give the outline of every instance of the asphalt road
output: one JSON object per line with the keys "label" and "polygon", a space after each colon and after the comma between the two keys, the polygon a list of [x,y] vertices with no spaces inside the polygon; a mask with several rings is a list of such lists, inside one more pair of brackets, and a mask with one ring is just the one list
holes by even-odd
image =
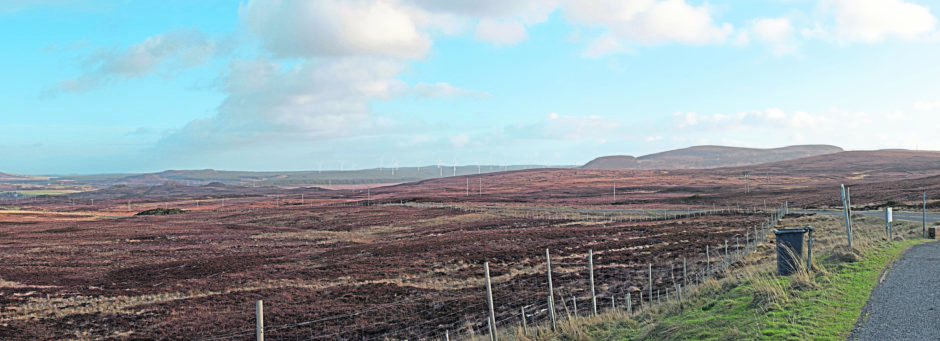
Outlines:
{"label": "asphalt road", "polygon": [[940,340],[940,290],[937,290],[937,282],[940,277],[940,242],[930,242],[912,247],[890,268],[883,282],[877,285],[872,292],[848,340]]}
{"label": "asphalt road", "polygon": [[[898,212],[896,211],[892,213],[894,220],[902,220],[918,222],[922,222],[922,212],[913,212],[909,211],[903,212]],[[810,210],[791,210],[792,213],[797,213],[806,214],[813,213],[827,215],[842,216],[844,212],[840,211]],[[872,217],[880,218],[884,218],[884,211],[853,211],[853,214],[861,214]],[[930,213],[928,212],[926,216],[927,223],[932,223],[940,221],[940,213]]]}

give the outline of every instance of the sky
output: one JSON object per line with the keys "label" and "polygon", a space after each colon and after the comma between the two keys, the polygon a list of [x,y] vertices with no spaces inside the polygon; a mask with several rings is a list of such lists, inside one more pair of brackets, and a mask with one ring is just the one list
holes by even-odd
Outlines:
{"label": "sky", "polygon": [[354,169],[441,164],[528,164],[577,165],[602,155],[640,155],[704,144],[764,148],[803,144],[832,144],[851,150],[899,148],[940,151],[940,1],[906,0],[472,0],[265,0],[137,1],[3,0],[0,9],[0,173],[59,174],[148,172],[173,169],[276,170]]}

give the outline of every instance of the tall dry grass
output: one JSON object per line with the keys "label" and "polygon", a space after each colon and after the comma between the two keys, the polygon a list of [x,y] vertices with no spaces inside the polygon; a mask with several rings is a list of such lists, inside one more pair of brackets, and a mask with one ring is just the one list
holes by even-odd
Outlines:
{"label": "tall dry grass", "polygon": [[[622,310],[608,310],[596,316],[582,317],[570,317],[560,313],[564,320],[559,322],[557,331],[551,331],[546,325],[530,326],[528,334],[522,334],[520,326],[500,329],[500,340],[540,341],[549,340],[595,340],[598,334],[590,331],[601,328],[609,330],[622,329],[636,331],[629,339],[664,339],[676,334],[677,325],[660,323],[665,319],[678,315],[691,307],[706,307],[714,302],[714,297],[742,285],[750,291],[752,301],[749,306],[759,315],[781,309],[803,291],[818,289],[821,284],[832,281],[830,268],[862,260],[868,253],[888,245],[888,239],[884,234],[884,220],[857,214],[852,216],[853,228],[853,248],[848,247],[843,218],[838,217],[817,215],[789,217],[780,221],[775,228],[798,228],[806,226],[815,226],[811,269],[806,264],[808,246],[805,240],[803,252],[798,258],[789,248],[790,256],[800,260],[794,264],[794,273],[786,278],[777,276],[775,240],[772,233],[768,233],[768,239],[757,247],[755,251],[731,267],[729,271],[703,283],[683,289],[683,301],[670,300],[662,304],[629,313]],[[895,222],[895,241],[920,237],[920,224],[908,222]],[[737,330],[725,330],[725,336],[729,339],[748,337]],[[477,335],[470,340],[489,340],[489,335]],[[611,340],[624,338],[611,336]]]}

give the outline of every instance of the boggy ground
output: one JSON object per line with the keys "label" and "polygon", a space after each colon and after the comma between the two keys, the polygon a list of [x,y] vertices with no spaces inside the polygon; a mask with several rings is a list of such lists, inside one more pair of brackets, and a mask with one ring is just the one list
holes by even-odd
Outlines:
{"label": "boggy ground", "polygon": [[[675,266],[686,256],[690,269],[702,267],[706,243],[713,249],[723,247],[724,240],[744,239],[745,231],[767,218],[761,214],[732,214],[697,216],[684,219],[640,222],[526,218],[495,212],[397,206],[352,206],[284,205],[277,208],[254,209],[204,210],[169,216],[112,218],[99,215],[0,211],[0,227],[4,238],[0,245],[0,339],[195,339],[223,336],[246,340],[253,333],[255,300],[264,299],[270,339],[345,339],[422,338],[450,331],[486,328],[482,263],[490,262],[499,320],[516,318],[521,307],[530,309],[529,321],[545,319],[545,248],[552,250],[554,283],[560,300],[587,295],[587,251],[593,249],[598,292],[601,297],[620,297],[630,291],[638,301],[639,290],[646,290],[646,263],[654,263],[655,289],[672,288],[671,278],[683,275]],[[579,309],[583,314],[588,304],[580,303]]]}
{"label": "boggy ground", "polygon": [[[838,207],[840,182],[851,186],[856,206],[876,206],[890,199],[913,204],[928,190],[928,206],[936,207],[940,194],[939,157],[907,153],[900,159],[878,154],[847,153],[801,161],[716,170],[642,171],[534,170],[437,179],[380,188],[331,191],[309,189],[214,195],[174,187],[173,191],[142,191],[143,197],[122,197],[108,191],[77,196],[43,196],[21,200],[0,200],[0,339],[197,339],[215,337],[250,339],[254,331],[254,301],[263,299],[269,339],[419,339],[439,336],[445,329],[465,334],[486,328],[482,263],[490,262],[498,324],[516,323],[523,307],[530,322],[546,319],[545,248],[550,249],[559,314],[587,313],[587,252],[594,250],[596,286],[603,305],[630,292],[634,303],[648,290],[647,265],[653,263],[654,293],[685,282],[680,264],[685,257],[690,278],[703,269],[706,246],[723,254],[725,239],[733,252],[767,216],[762,214],[720,214],[651,221],[635,221],[643,213],[616,212],[631,219],[608,219],[593,210],[745,208],[772,208],[786,200],[794,207]],[[188,213],[169,216],[131,217],[135,212],[161,207],[186,209]],[[442,203],[440,207],[410,207],[417,203]],[[745,195],[743,171],[751,173]],[[721,259],[711,252],[713,264]]]}

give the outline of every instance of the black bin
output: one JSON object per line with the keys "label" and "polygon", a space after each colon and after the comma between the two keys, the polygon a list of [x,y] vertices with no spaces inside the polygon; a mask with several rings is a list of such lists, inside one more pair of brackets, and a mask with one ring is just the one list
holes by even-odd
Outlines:
{"label": "black bin", "polygon": [[778,275],[785,276],[790,275],[795,272],[796,266],[802,257],[803,245],[803,236],[809,230],[806,228],[800,228],[796,229],[774,229],[773,231],[776,237],[777,262],[778,268]]}

